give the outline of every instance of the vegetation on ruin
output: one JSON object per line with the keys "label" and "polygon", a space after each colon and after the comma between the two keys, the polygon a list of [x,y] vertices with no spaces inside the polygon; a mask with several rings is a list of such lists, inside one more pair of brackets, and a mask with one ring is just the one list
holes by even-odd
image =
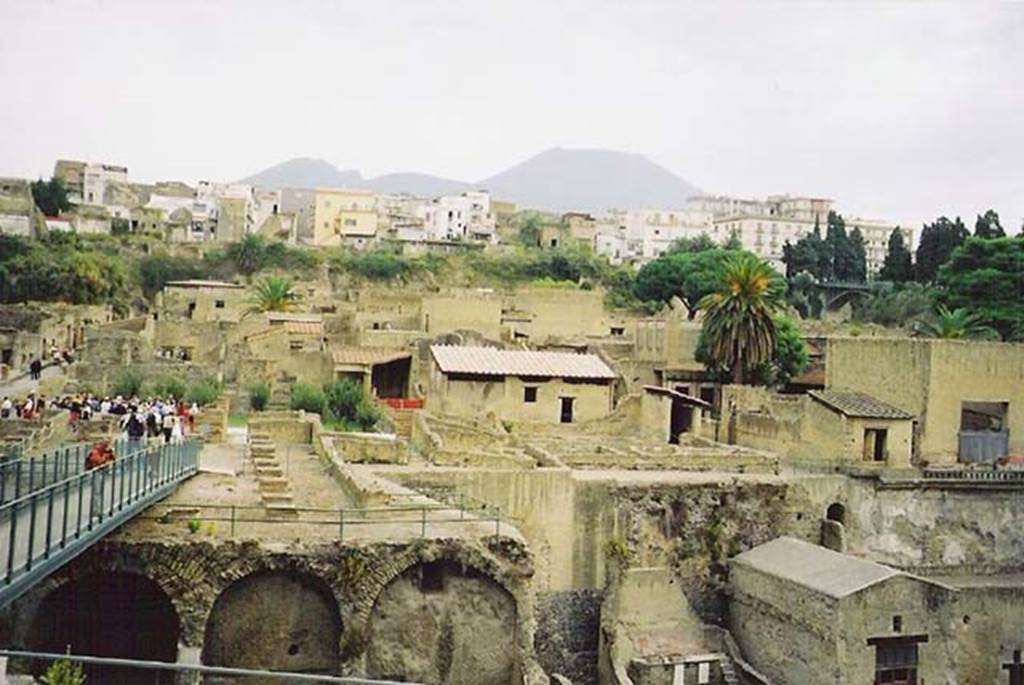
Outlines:
{"label": "vegetation on ruin", "polygon": [[254,411],[264,411],[269,403],[271,395],[271,385],[265,381],[260,382],[254,383],[249,386],[249,407]]}
{"label": "vegetation on ruin", "polygon": [[292,283],[288,278],[277,276],[268,276],[255,284],[254,292],[251,299],[250,313],[261,312],[285,312],[290,310],[298,303],[300,298]]}
{"label": "vegetation on ruin", "polygon": [[[41,682],[45,685],[83,685],[86,681],[86,676],[82,665],[71,661],[68,659],[62,659],[52,662],[42,677]],[[66,654],[70,655],[70,649],[69,647]]]}
{"label": "vegetation on ruin", "polygon": [[721,288],[705,296],[697,306],[705,311],[702,328],[707,358],[720,368],[729,369],[733,383],[742,383],[748,372],[770,362],[775,347],[776,329],[773,316],[782,309],[784,301],[784,289],[779,288],[776,272],[764,261],[748,253],[740,253],[728,258],[725,263],[723,282]]}
{"label": "vegetation on ruin", "polygon": [[109,394],[125,398],[129,398],[141,395],[144,382],[142,375],[131,369],[124,369],[119,375],[112,386]]}
{"label": "vegetation on ruin", "polygon": [[[795,321],[790,317],[776,313],[772,318],[775,329],[775,334],[772,352],[770,359],[747,372],[745,378],[751,384],[777,387],[786,385],[794,377],[803,372],[809,361],[809,356],[803,335]],[[703,329],[697,343],[694,357],[723,382],[730,382],[731,370],[727,367],[723,367],[718,360],[710,356]]]}
{"label": "vegetation on ruin", "polygon": [[172,397],[177,399],[181,399],[186,395],[187,389],[186,384],[179,378],[172,376],[163,376],[153,381],[149,386],[150,394],[160,397]]}
{"label": "vegetation on ruin", "polygon": [[223,388],[221,383],[216,379],[211,377],[207,377],[190,386],[186,392],[184,397],[187,402],[196,404],[200,406],[206,406],[214,404],[219,398]]}
{"label": "vegetation on ruin", "polygon": [[345,431],[371,431],[383,417],[383,411],[366,394],[361,385],[349,379],[343,379],[320,387],[312,384],[298,383],[292,385],[289,407],[293,410],[300,410],[319,414],[325,427]]}

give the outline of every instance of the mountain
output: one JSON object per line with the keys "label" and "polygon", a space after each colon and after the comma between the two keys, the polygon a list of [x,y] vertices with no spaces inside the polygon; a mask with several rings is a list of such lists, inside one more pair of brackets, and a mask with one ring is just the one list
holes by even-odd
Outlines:
{"label": "mountain", "polygon": [[489,190],[494,197],[514,201],[520,206],[559,211],[579,210],[599,213],[611,208],[682,207],[687,197],[701,193],[696,187],[640,154],[596,149],[575,149],[553,148],[482,181],[478,185]]}
{"label": "mountain", "polygon": [[308,158],[294,158],[266,169],[243,179],[239,182],[269,188],[291,187],[300,188],[335,187],[361,187],[363,183],[362,175],[356,170],[340,170],[328,162],[320,159]]}
{"label": "mountain", "polygon": [[448,194],[457,194],[474,188],[473,184],[461,181],[433,176],[427,174],[411,173],[393,173],[366,180],[363,184],[365,188],[382,193],[408,193],[419,196],[432,197]]}
{"label": "mountain", "polygon": [[553,148],[481,181],[473,183],[412,172],[389,174],[373,178],[363,178],[358,170],[340,170],[324,160],[305,158],[292,159],[245,178],[242,182],[265,187],[350,187],[388,193],[404,192],[427,197],[457,193],[476,188],[489,190],[494,198],[515,202],[519,207],[560,211],[575,210],[602,213],[611,208],[681,207],[689,196],[701,193],[696,187],[640,154],[598,149],[575,149]]}

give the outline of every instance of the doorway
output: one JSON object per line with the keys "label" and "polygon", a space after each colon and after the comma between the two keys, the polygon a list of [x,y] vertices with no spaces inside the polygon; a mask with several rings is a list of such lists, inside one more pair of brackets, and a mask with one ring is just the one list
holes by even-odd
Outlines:
{"label": "doorway", "polygon": [[864,461],[883,462],[886,460],[887,429],[864,429],[864,436],[863,457]]}
{"label": "doorway", "polygon": [[574,419],[574,397],[560,397],[560,423],[572,423]]}
{"label": "doorway", "polygon": [[685,405],[681,402],[673,399],[671,408],[670,425],[669,444],[679,444],[681,433],[689,432],[692,421],[692,416],[693,408]]}

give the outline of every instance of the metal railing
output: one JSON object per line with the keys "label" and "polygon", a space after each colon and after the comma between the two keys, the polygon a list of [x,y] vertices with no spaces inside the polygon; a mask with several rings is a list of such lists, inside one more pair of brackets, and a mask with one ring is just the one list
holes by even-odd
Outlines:
{"label": "metal railing", "polygon": [[199,533],[202,526],[212,523],[224,525],[216,532],[225,532],[230,536],[259,535],[261,526],[268,525],[284,528],[291,526],[318,526],[331,531],[333,540],[342,541],[352,538],[352,531],[362,526],[407,526],[414,535],[426,538],[431,527],[441,525],[472,525],[493,526],[494,537],[502,536],[502,524],[510,524],[510,519],[496,507],[446,504],[405,504],[382,507],[348,508],[323,508],[301,507],[288,508],[289,517],[270,513],[264,505],[222,505],[203,503],[174,503],[157,509],[138,518],[165,524],[184,521],[194,533]]}
{"label": "metal railing", "polygon": [[344,685],[415,685],[405,681],[383,680],[350,676],[339,676],[292,672],[212,666],[154,661],[28,651],[0,650],[0,657],[23,660],[37,660],[47,662],[63,661],[93,666],[151,671],[156,675],[161,672],[169,671],[181,674],[193,673],[203,676],[218,676],[222,678],[239,679],[243,682],[247,682],[249,678],[260,678],[260,683],[267,683],[271,678],[284,685],[288,683],[328,683]]}
{"label": "metal railing", "polygon": [[[14,600],[33,585],[82,552],[103,536],[173,490],[179,483],[198,471],[199,442],[190,442],[147,447],[131,443],[119,444],[122,452],[113,462],[91,470],[84,470],[84,458],[74,463],[59,452],[50,455],[52,464],[67,469],[66,473],[58,468],[26,491],[0,505],[0,608]],[[23,471],[34,474],[36,469],[22,466]],[[13,482],[21,483],[21,477],[16,477]],[[51,476],[55,472],[64,476]]]}

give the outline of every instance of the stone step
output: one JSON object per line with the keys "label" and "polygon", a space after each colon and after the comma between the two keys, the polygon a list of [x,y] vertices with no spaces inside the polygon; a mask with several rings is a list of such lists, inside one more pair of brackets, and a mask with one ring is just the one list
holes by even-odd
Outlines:
{"label": "stone step", "polygon": [[261,491],[261,499],[266,503],[293,503],[293,496],[291,492],[286,490],[287,491]]}
{"label": "stone step", "polygon": [[274,478],[283,477],[284,473],[280,466],[257,466],[256,470],[258,479],[260,477],[265,477]]}
{"label": "stone step", "polygon": [[260,474],[257,479],[260,491],[264,493],[282,493],[289,491],[289,483],[288,479],[281,476],[265,476]]}
{"label": "stone step", "polygon": [[281,465],[275,460],[254,460],[254,465],[258,473],[263,470],[281,470]]}
{"label": "stone step", "polygon": [[295,507],[290,504],[277,504],[265,503],[265,508],[268,518],[297,518],[299,514]]}

